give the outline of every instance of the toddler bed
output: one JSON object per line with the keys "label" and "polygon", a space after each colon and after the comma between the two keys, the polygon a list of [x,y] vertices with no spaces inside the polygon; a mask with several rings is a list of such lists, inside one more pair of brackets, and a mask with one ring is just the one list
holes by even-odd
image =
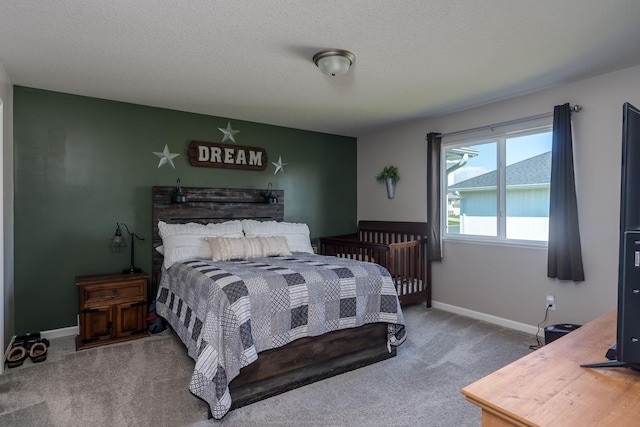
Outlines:
{"label": "toddler bed", "polygon": [[428,229],[427,222],[359,221],[356,233],[320,239],[320,254],[373,262],[383,266],[391,273],[401,305],[425,302],[427,307],[431,307],[431,264],[428,258],[428,247],[427,243]]}
{"label": "toddler bed", "polygon": [[[278,197],[278,203],[267,203],[261,190],[184,188],[189,202],[172,204],[170,200],[175,187],[153,187],[153,276],[158,286],[156,309],[159,315],[165,318],[182,341],[196,364],[190,386],[192,392],[209,403],[212,417],[221,418],[227,411],[300,386],[395,356],[397,347],[405,338],[404,322],[399,302],[389,272],[379,265],[312,254],[307,225],[283,223],[283,191],[272,191]],[[291,250],[268,246],[272,250],[286,253],[248,259],[233,259],[233,244],[251,239],[238,237],[237,223],[242,223],[242,233],[250,237],[247,231],[263,238],[275,229],[288,231],[292,227],[303,226],[307,231],[306,239],[288,239]],[[208,238],[209,255],[189,256],[188,242],[194,240],[190,230],[198,227],[225,232],[221,237]],[[170,235],[176,230],[184,230],[189,232],[178,236]],[[178,257],[174,246],[176,242],[183,252]],[[154,249],[163,245],[164,256]]]}

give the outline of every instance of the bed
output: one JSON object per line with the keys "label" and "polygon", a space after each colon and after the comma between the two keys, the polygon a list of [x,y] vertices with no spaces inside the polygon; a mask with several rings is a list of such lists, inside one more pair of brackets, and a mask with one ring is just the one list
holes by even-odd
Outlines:
{"label": "bed", "polygon": [[[194,223],[213,228],[222,227],[241,219],[245,228],[253,221],[262,225],[274,222],[284,225],[284,191],[273,190],[269,199],[261,189],[184,188],[187,203],[170,203],[175,187],[157,187],[152,188],[153,212],[153,283],[157,288],[156,310],[178,335],[196,363],[189,390],[209,404],[211,417],[219,419],[231,410],[303,385],[393,357],[397,354],[396,348],[406,337],[401,308],[389,272],[377,264],[325,256],[291,250],[289,255],[215,261],[199,258],[181,260],[166,268],[165,264],[171,255],[158,253],[157,248],[167,242],[160,237],[161,231],[178,224]],[[271,306],[256,296],[261,293],[270,296]]]}
{"label": "bed", "polygon": [[431,264],[428,258],[428,247],[427,243],[428,227],[427,222],[359,221],[356,233],[320,239],[320,253],[325,255],[372,261],[385,267],[391,274],[401,304],[426,303],[426,307],[431,307]]}

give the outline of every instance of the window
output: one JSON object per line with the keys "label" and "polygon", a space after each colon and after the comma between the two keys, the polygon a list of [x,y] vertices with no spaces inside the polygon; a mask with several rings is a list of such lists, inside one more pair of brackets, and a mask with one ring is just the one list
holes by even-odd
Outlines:
{"label": "window", "polygon": [[445,238],[472,240],[481,240],[543,242],[548,241],[548,223],[550,184],[552,131],[550,126],[530,130],[504,133],[486,138],[451,143],[445,142],[442,149],[446,165],[443,182],[445,187],[443,204],[444,232]]}

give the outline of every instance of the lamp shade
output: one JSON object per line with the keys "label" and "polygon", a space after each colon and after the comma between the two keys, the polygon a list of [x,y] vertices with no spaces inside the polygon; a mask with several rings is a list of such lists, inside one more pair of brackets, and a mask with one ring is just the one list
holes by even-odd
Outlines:
{"label": "lamp shade", "polygon": [[347,72],[355,60],[355,55],[348,51],[337,49],[330,49],[321,51],[315,54],[313,58],[313,61],[323,74],[331,76],[338,76]]}
{"label": "lamp shade", "polygon": [[126,239],[123,237],[119,222],[117,224],[117,228],[115,233],[109,243],[109,247],[112,253],[121,253],[126,249],[127,245]]}

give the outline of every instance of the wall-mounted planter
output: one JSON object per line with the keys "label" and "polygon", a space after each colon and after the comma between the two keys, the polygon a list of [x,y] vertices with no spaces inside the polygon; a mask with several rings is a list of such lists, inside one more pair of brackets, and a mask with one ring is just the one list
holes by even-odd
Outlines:
{"label": "wall-mounted planter", "polygon": [[387,193],[389,199],[393,199],[395,195],[395,183],[392,178],[388,178],[384,181],[386,181],[386,185]]}
{"label": "wall-mounted planter", "polygon": [[393,166],[385,166],[381,172],[375,177],[378,182],[385,182],[386,184],[387,194],[389,199],[393,199],[395,195],[395,186],[400,177],[399,178],[397,167]]}

